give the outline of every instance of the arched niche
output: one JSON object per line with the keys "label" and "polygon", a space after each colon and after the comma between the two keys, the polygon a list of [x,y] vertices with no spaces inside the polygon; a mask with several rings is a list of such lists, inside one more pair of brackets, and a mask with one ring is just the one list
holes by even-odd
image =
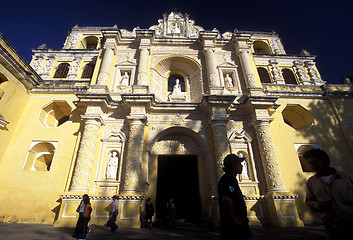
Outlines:
{"label": "arched niche", "polygon": [[98,38],[95,36],[87,36],[89,37],[85,37],[82,41],[82,44],[85,50],[86,49],[97,49],[98,43]]}
{"label": "arched niche", "polygon": [[185,92],[182,92],[183,96],[185,96],[185,100],[189,102],[197,102],[201,101],[203,92],[203,84],[201,71],[201,67],[199,63],[193,59],[185,56],[170,56],[160,60],[156,63],[152,69],[151,73],[152,75],[150,85],[151,89],[151,93],[154,93],[158,101],[168,101],[168,97],[171,93],[171,91],[168,91],[168,80],[170,76],[174,75],[178,75],[182,76],[184,81],[185,87]]}
{"label": "arched niche", "polygon": [[229,138],[230,148],[230,152],[240,157],[245,158],[245,161],[241,164],[243,164],[243,172],[238,175],[239,182],[244,195],[247,196],[255,196],[259,195],[258,180],[255,165],[254,157],[252,147],[252,139],[249,133],[244,130],[238,132],[234,131],[230,134]]}

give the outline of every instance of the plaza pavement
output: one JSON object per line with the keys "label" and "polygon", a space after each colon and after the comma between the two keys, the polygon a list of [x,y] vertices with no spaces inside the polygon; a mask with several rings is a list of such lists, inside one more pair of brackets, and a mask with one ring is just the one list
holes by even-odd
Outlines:
{"label": "plaza pavement", "polygon": [[[159,227],[135,229],[119,229],[114,233],[110,232],[108,228],[103,226],[91,226],[92,232],[87,236],[86,240],[106,240],[110,239],[123,240],[158,240],[162,239],[169,240],[191,240],[195,239],[220,240],[219,229],[214,227],[186,224],[179,225],[172,229]],[[0,223],[0,239],[5,240],[42,240],[46,239],[61,240],[75,240],[71,236],[74,228],[55,228],[50,225],[32,224]],[[308,226],[300,228],[292,227],[282,227],[284,228],[274,227],[250,226],[254,235],[252,240],[280,240],[284,239],[289,240],[325,240],[324,227],[316,225],[314,226]]]}

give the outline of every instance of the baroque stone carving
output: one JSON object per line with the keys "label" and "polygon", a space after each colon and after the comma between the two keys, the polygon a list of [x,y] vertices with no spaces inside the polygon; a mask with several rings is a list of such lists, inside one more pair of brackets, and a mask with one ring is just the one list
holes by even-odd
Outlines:
{"label": "baroque stone carving", "polygon": [[283,180],[281,174],[274,145],[270,131],[269,122],[261,122],[255,126],[257,136],[260,148],[260,151],[265,171],[266,180],[269,193],[270,192],[285,192]]}
{"label": "baroque stone carving", "polygon": [[72,180],[70,190],[88,190],[91,176],[92,164],[94,160],[94,157],[97,144],[100,125],[99,123],[92,120],[87,120],[83,133],[82,139],[81,141],[77,159],[76,162]]}
{"label": "baroque stone carving", "polygon": [[142,152],[135,149],[143,149],[143,143],[144,127],[145,127],[144,123],[137,119],[132,121],[130,129],[130,134],[128,142],[128,154],[126,160],[125,172],[124,191],[132,191],[136,192],[140,191],[141,168],[142,160]]}

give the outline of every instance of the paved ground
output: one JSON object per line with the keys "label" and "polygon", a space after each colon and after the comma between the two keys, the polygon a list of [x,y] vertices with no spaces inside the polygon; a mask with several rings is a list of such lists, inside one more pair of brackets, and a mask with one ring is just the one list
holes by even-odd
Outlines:
{"label": "paved ground", "polygon": [[[111,233],[107,227],[99,226],[91,226],[92,232],[87,236],[87,240],[106,240],[111,239],[128,240],[132,240],[136,239],[141,240],[145,240],[149,239],[156,240],[162,239],[169,240],[191,240],[196,239],[219,240],[220,238],[219,232],[217,228],[197,225],[186,225],[184,224],[172,229],[158,227],[135,229],[118,229],[115,233]],[[42,240],[46,239],[75,240],[71,236],[73,229],[71,228],[55,228],[49,225],[29,224],[0,223],[0,239],[13,240]],[[324,230],[322,226],[308,226],[301,228],[288,227],[284,228],[252,226],[251,228],[254,235],[252,240],[280,240],[284,239],[289,240],[322,240],[326,239],[324,234]]]}

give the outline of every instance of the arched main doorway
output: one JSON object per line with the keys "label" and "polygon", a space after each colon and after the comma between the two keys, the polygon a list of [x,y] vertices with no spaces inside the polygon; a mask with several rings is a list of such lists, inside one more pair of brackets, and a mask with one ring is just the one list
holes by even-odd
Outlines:
{"label": "arched main doorway", "polygon": [[199,135],[191,129],[180,127],[172,127],[160,132],[154,139],[149,148],[150,159],[149,164],[149,184],[148,195],[154,200],[156,211],[156,218],[162,220],[166,214],[166,203],[172,197],[176,206],[176,212],[177,218],[192,222],[199,222],[205,219],[201,217],[206,215],[207,210],[207,200],[210,194],[208,188],[212,183],[212,173],[210,163],[207,152],[207,145],[200,135]]}
{"label": "arched main doorway", "polygon": [[201,222],[201,206],[197,159],[197,155],[158,155],[158,161],[157,191],[156,198],[156,217],[159,219],[163,219],[166,215],[166,203],[172,198],[176,208],[176,219],[184,219],[189,222]]}

